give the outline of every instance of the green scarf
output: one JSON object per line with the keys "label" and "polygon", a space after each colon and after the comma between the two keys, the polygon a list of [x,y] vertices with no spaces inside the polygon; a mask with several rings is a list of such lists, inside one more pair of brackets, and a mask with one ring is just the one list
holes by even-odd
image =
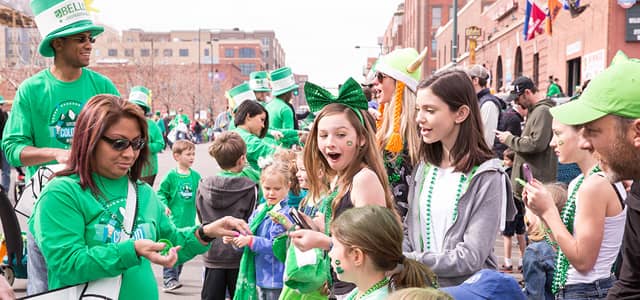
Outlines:
{"label": "green scarf", "polygon": [[[257,300],[258,298],[256,286],[255,252],[251,251],[250,246],[245,246],[239,269],[239,273],[236,286],[236,289],[233,300]],[[279,210],[280,206],[279,203],[275,205],[271,205],[265,204],[261,210],[256,215],[249,225],[252,233],[254,235],[259,226],[264,220],[268,212],[277,207]]]}

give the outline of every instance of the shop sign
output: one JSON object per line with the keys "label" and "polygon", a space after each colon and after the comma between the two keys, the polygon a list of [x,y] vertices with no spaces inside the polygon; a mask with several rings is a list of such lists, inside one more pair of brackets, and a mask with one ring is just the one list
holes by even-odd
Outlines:
{"label": "shop sign", "polygon": [[640,42],[640,5],[636,5],[626,10],[626,27],[625,42]]}

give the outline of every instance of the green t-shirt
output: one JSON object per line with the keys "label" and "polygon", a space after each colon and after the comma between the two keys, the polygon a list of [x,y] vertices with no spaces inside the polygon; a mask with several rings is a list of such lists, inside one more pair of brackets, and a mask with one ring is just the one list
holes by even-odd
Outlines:
{"label": "green t-shirt", "polygon": [[158,200],[150,186],[138,180],[138,210],[131,239],[124,241],[120,240],[121,224],[128,191],[127,178],[109,179],[94,174],[93,178],[103,195],[97,197],[88,189],[81,189],[78,175],[56,177],[46,185],[29,221],[30,228],[47,263],[49,286],[50,290],[66,286],[78,284],[103,278],[123,275],[119,298],[120,300],[158,299],[158,287],[149,261],[145,258],[137,256],[134,246],[134,240],[143,239],[155,240],[168,239],[175,245],[182,245],[177,264],[181,264],[195,256],[207,251],[209,247],[201,245],[194,233],[197,227],[178,229],[165,214],[163,204]]}
{"label": "green t-shirt", "polygon": [[261,139],[243,128],[237,127],[233,131],[237,132],[242,138],[245,142],[247,147],[247,151],[246,155],[248,163],[252,168],[256,170],[260,170],[258,163],[258,159],[262,157],[264,158],[272,156],[276,149],[276,145],[272,144],[269,139]]}
{"label": "green t-shirt", "polygon": [[177,168],[170,170],[162,181],[157,192],[158,197],[171,211],[171,218],[176,226],[180,228],[192,226],[195,224],[196,210],[195,198],[199,182],[201,178],[200,174],[191,168],[189,174],[182,174],[178,173]]}
{"label": "green t-shirt", "polygon": [[[94,95],[107,93],[120,96],[117,89],[109,79],[102,75],[89,69],[83,68],[81,76],[73,82],[63,82],[54,77],[48,68],[25,80],[18,89],[12,109],[3,132],[2,147],[10,164],[14,166],[22,166],[20,155],[25,146],[32,146],[40,148],[48,147],[55,148],[69,149],[73,135],[76,120],[84,104]],[[26,178],[31,177],[40,165],[26,167]],[[55,160],[44,164],[56,163]]]}
{"label": "green t-shirt", "polygon": [[158,173],[158,159],[157,155],[165,146],[163,137],[160,129],[157,125],[156,122],[151,119],[147,119],[149,140],[148,142],[149,150],[149,164],[143,169],[142,173],[142,177],[152,176]]}

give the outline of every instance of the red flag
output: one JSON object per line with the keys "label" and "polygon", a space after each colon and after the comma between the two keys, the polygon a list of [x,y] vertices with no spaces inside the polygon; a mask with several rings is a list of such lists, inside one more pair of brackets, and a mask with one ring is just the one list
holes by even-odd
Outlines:
{"label": "red flag", "polygon": [[533,0],[527,0],[526,7],[524,27],[525,35],[525,40],[529,40],[534,38],[536,34],[542,34],[543,32],[542,24],[546,18],[546,14],[537,6]]}
{"label": "red flag", "polygon": [[556,20],[555,19],[562,8],[562,3],[558,0],[548,0],[548,8],[546,24],[546,30],[547,34],[552,35],[552,22]]}

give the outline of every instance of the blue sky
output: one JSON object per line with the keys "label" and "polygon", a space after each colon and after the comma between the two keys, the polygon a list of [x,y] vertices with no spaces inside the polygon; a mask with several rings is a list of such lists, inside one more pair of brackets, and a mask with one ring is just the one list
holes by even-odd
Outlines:
{"label": "blue sky", "polygon": [[[285,51],[287,63],[295,73],[307,74],[312,82],[333,88],[350,76],[361,82],[363,66],[367,56],[378,56],[377,37],[382,36],[401,0],[368,1],[364,0],[326,0],[322,1],[288,0],[257,1],[253,0],[211,1],[185,0],[178,1],[152,0],[94,0],[93,6],[100,11],[97,17],[100,21],[117,29],[141,28],[148,31],[193,30],[200,28],[223,28],[228,29],[237,27],[243,30],[273,30]],[[354,45],[369,46],[369,48],[354,49]]]}

